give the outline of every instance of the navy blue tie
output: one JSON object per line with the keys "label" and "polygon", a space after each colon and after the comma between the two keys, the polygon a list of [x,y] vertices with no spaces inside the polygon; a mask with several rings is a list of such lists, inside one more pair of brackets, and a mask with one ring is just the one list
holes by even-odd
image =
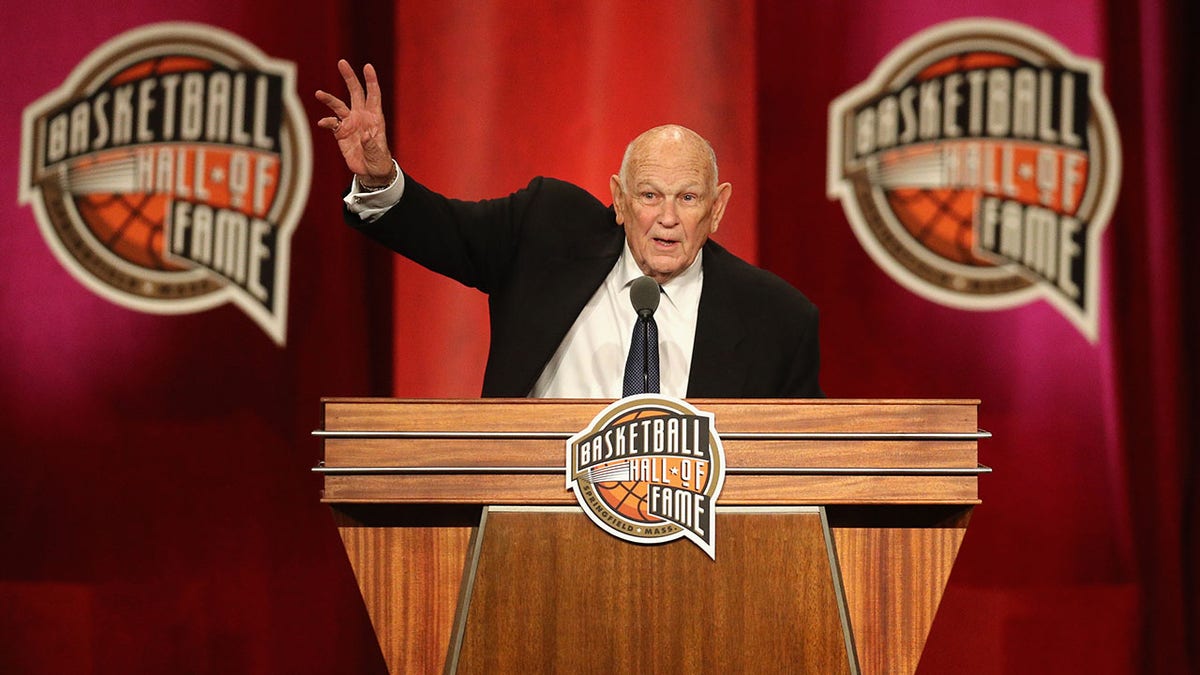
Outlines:
{"label": "navy blue tie", "polygon": [[624,374],[623,396],[646,393],[659,393],[659,362],[657,326],[652,314],[644,317],[639,317],[634,327],[632,339]]}

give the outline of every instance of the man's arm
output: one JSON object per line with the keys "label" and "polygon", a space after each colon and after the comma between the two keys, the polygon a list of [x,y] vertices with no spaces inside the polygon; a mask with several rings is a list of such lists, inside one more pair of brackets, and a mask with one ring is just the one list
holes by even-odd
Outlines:
{"label": "man's arm", "polygon": [[445,198],[407,178],[393,157],[386,139],[386,122],[382,107],[382,95],[377,74],[372,64],[364,65],[362,82],[346,60],[339,60],[338,68],[347,88],[349,103],[321,89],[314,95],[333,115],[318,119],[317,126],[331,132],[354,179],[344,197],[348,223],[395,251],[435,271],[489,293],[504,274],[514,250],[514,231],[527,203],[537,191],[528,188],[506,199],[466,202]]}

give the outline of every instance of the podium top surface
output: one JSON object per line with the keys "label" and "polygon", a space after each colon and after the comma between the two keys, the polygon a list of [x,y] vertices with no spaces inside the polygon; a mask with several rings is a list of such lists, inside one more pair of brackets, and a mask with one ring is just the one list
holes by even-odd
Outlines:
{"label": "podium top surface", "polygon": [[[972,399],[688,399],[689,403],[701,411],[712,413],[718,433],[768,433],[977,434],[979,400]],[[455,432],[578,432],[612,401],[605,399],[419,399],[333,397],[323,399],[323,431],[358,432],[400,431]]]}

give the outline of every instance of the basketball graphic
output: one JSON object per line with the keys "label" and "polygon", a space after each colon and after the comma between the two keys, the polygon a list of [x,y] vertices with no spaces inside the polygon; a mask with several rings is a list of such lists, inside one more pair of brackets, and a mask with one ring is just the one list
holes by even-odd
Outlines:
{"label": "basketball graphic", "polygon": [[[151,270],[178,270],[184,267],[165,261],[164,252],[163,223],[167,200],[165,196],[145,193],[94,192],[85,188],[72,192],[72,199],[83,224],[101,244],[119,258],[134,265]],[[103,156],[82,158],[68,167],[68,174],[75,178],[74,185],[80,185],[82,177],[98,175],[133,161],[132,155],[124,151],[113,151]],[[112,189],[109,185],[100,189]]]}
{"label": "basketball graphic", "polygon": [[[606,470],[610,476],[615,472],[622,477],[630,476],[626,465],[628,460],[620,460],[592,471],[592,478],[596,491],[606,503],[618,513],[633,521],[648,523],[660,521],[648,513],[646,502],[648,487],[648,482],[644,480],[603,480]],[[616,425],[624,424],[640,418],[668,414],[664,411],[643,409],[624,415],[612,423]]]}
{"label": "basketball graphic", "polygon": [[991,266],[990,262],[976,254],[974,250],[973,216],[976,202],[976,195],[968,192],[944,189],[898,188],[887,193],[888,203],[905,229],[927,249],[948,260],[968,265]]}
{"label": "basketball graphic", "polygon": [[294,65],[265,57],[256,47],[225,31],[200,24],[166,23],[146,26],[115,37],[84,59],[61,86],[25,109],[20,202],[31,204],[44,237],[61,263],[89,289],[121,306],[158,315],[197,312],[228,302],[239,306],[281,345],[285,342],[287,287],[290,240],[308,194],[312,143],[294,87]]}
{"label": "basketball graphic", "polygon": [[[974,239],[974,216],[979,190],[944,187],[895,187],[886,191],[888,204],[902,226],[923,246],[934,253],[953,262],[974,266],[991,267],[992,263],[975,252]],[[949,73],[997,67],[1010,68],[1017,66],[1017,61],[1009,55],[987,52],[973,52],[950,56],[926,68],[915,78],[915,82],[932,81]],[[920,165],[924,157],[936,162],[935,153],[929,149],[907,148],[887,158],[880,174],[890,174],[894,180],[907,166]]]}
{"label": "basketball graphic", "polygon": [[619,514],[630,520],[649,524],[658,521],[648,513],[646,501],[648,489],[648,484],[643,481],[618,481],[616,482],[601,482],[595,483],[595,489],[604,501],[608,504]]}
{"label": "basketball graphic", "polygon": [[713,556],[714,508],[724,477],[724,456],[710,416],[681,401],[650,393],[621,399],[602,411],[588,429],[575,435],[567,442],[567,488],[575,491],[576,498],[592,520],[608,533],[636,543],[665,543],[684,536]]}
{"label": "basketball graphic", "polygon": [[[71,194],[82,221],[100,243],[118,257],[135,265],[152,270],[181,270],[183,265],[165,261],[163,226],[168,200],[166,192],[137,192],[129,180],[114,179],[115,175],[132,175],[135,155],[131,150],[117,150],[93,155],[85,155],[70,163],[67,168],[72,187]],[[159,56],[131,65],[102,85],[102,89],[111,90],[128,83],[175,72],[212,70],[213,64],[209,61],[187,57]]]}
{"label": "basketball graphic", "polygon": [[866,81],[836,99],[830,107],[828,194],[841,202],[854,232],[869,256],[895,280],[919,295],[950,307],[984,311],[1018,306],[1040,298],[1052,303],[1092,341],[1097,337],[1099,240],[1111,214],[1120,176],[1120,149],[1098,62],[1075,56],[1054,40],[1026,26],[995,19],[968,19],[945,23],[917,34],[891,52]]}

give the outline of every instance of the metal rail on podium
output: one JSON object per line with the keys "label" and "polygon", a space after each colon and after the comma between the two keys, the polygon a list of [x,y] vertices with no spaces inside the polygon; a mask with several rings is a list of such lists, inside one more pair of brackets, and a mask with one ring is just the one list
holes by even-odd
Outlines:
{"label": "metal rail on podium", "polygon": [[638,546],[596,528],[565,488],[565,440],[585,428],[610,401],[509,399],[443,400],[332,398],[323,400],[322,460],[323,501],[330,506],[391,673],[472,672],[717,672],[913,673],[978,497],[978,441],[989,434],[978,429],[976,400],[688,400],[693,407],[710,414],[726,453],[725,482],[716,510],[716,560],[686,541]]}

